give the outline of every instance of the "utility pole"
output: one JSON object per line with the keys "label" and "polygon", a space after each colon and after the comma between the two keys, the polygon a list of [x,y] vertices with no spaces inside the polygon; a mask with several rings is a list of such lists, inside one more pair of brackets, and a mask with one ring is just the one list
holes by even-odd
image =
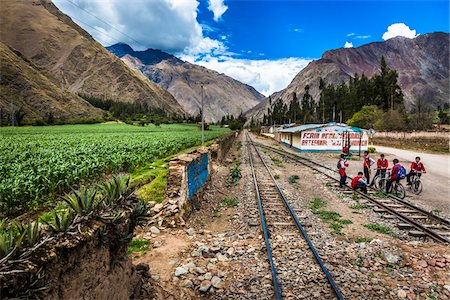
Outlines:
{"label": "utility pole", "polygon": [[202,82],[201,87],[201,108],[202,114],[201,118],[202,124],[202,146],[204,143],[204,100],[203,89],[204,87]]}
{"label": "utility pole", "polygon": [[14,104],[11,101],[11,110],[10,121],[11,121],[10,125],[13,127],[18,125],[16,121],[16,117],[15,108]]}
{"label": "utility pole", "polygon": [[333,122],[335,122],[335,116],[336,104],[334,104],[333,107]]}

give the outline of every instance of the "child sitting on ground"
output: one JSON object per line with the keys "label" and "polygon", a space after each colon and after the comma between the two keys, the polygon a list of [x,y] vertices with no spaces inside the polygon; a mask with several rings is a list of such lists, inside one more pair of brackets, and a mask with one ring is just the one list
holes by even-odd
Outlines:
{"label": "child sitting on ground", "polygon": [[359,189],[366,194],[367,194],[367,183],[364,177],[363,172],[358,172],[358,175],[352,179],[351,185],[352,187],[355,191]]}

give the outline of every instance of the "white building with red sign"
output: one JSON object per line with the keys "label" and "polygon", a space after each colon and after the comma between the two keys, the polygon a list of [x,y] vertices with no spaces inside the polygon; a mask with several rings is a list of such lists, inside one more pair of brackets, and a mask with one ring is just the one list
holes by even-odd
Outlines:
{"label": "white building with red sign", "polygon": [[348,126],[347,124],[339,123],[329,123],[327,124],[309,124],[292,127],[279,130],[280,138],[280,142],[285,145],[302,152],[317,152],[321,151],[336,152],[342,152],[344,147],[350,145],[349,150],[352,152],[364,151],[368,149],[368,131],[360,128]]}

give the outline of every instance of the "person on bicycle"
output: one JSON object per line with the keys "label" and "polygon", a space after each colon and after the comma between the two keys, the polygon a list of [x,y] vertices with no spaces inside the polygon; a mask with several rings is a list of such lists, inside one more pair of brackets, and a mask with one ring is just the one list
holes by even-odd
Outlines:
{"label": "person on bicycle", "polygon": [[400,164],[398,159],[394,159],[393,162],[394,166],[392,168],[391,173],[391,177],[387,180],[386,187],[386,193],[389,193],[393,182],[395,181],[395,182],[399,183],[401,179],[404,179],[406,175],[406,171],[404,167]]}
{"label": "person on bicycle", "polygon": [[384,154],[381,154],[379,159],[377,161],[377,170],[370,185],[371,186],[373,186],[374,185],[375,177],[381,174],[381,177],[384,178],[387,170],[388,168],[388,160],[386,159]]}
{"label": "person on bicycle", "polygon": [[411,165],[410,171],[406,176],[407,181],[407,185],[411,185],[411,178],[413,175],[417,175],[419,178],[421,175],[421,173],[426,173],[426,170],[423,163],[420,161],[420,157],[416,157],[415,160],[415,162],[412,162]]}
{"label": "person on bicycle", "polygon": [[339,171],[340,177],[340,183],[339,187],[342,188],[346,183],[347,177],[346,172],[346,168],[350,167],[349,166],[349,164],[346,158],[345,159],[345,154],[341,154],[338,162],[337,167]]}
{"label": "person on bicycle", "polygon": [[366,179],[367,184],[369,184],[370,180],[370,170],[371,166],[376,162],[370,156],[368,151],[365,151],[364,154],[364,161],[363,165],[364,175]]}
{"label": "person on bicycle", "polygon": [[364,178],[363,172],[358,172],[358,175],[352,179],[351,185],[353,189],[355,191],[359,189],[366,194],[367,194],[367,184],[365,179]]}

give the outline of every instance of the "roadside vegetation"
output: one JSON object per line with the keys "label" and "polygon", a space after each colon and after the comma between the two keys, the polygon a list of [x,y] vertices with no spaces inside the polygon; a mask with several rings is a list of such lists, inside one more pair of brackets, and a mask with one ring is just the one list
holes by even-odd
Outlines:
{"label": "roadside vegetation", "polygon": [[14,260],[30,253],[26,250],[31,248],[31,252],[52,238],[58,238],[67,233],[73,234],[81,232],[80,229],[83,223],[92,219],[107,224],[114,226],[120,223],[127,213],[129,217],[129,233],[123,239],[123,243],[127,243],[131,240],[134,227],[143,223],[148,214],[148,208],[145,203],[136,199],[130,186],[130,176],[117,175],[102,184],[85,187],[66,195],[56,206],[53,210],[42,214],[31,221],[24,223],[2,219],[0,223],[0,262],[4,263],[10,260]]}
{"label": "roadside vegetation", "polygon": [[[13,217],[23,213],[38,209],[43,206],[54,205],[55,197],[76,187],[88,184],[104,174],[113,174],[121,172],[133,172],[156,160],[172,155],[184,149],[200,145],[201,141],[201,133],[195,125],[169,125],[140,127],[122,124],[98,124],[94,125],[72,125],[45,127],[0,128],[1,139],[0,144],[0,217]],[[139,174],[157,180],[147,192],[152,193],[164,185],[165,174],[159,165],[154,165],[155,170],[149,174]],[[213,127],[205,133],[205,139],[210,140],[225,134],[229,129]],[[138,182],[139,173],[133,179],[133,183]]]}

